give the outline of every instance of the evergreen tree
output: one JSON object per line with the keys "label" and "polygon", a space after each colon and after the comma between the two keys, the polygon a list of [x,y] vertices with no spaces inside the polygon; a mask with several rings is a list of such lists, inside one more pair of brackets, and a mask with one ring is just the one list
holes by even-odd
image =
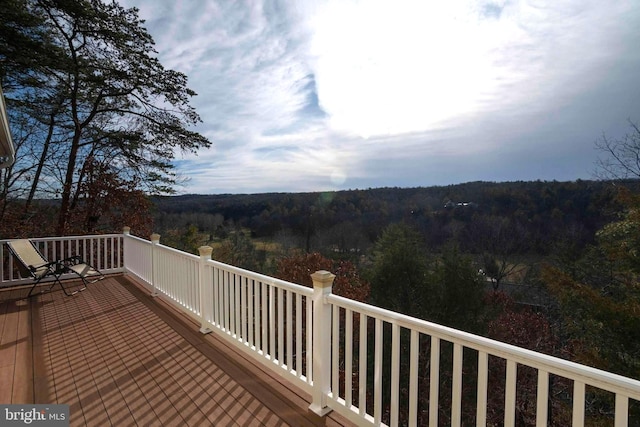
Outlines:
{"label": "evergreen tree", "polygon": [[373,263],[370,276],[372,302],[381,307],[418,317],[424,317],[428,311],[428,302],[438,301],[440,297],[434,289],[430,289],[430,282],[427,266],[426,249],[422,244],[421,235],[405,224],[397,223],[389,226],[383,231],[381,236],[376,242],[373,249]]}
{"label": "evergreen tree", "polygon": [[[60,198],[57,232],[62,235],[67,231],[71,213],[82,203],[84,185],[94,164],[107,165],[125,181],[136,183],[136,189],[151,193],[170,193],[176,179],[171,162],[177,149],[194,151],[211,143],[204,137],[189,129],[201,120],[188,101],[196,94],[187,87],[187,77],[182,73],[165,69],[156,57],[153,40],[144,27],[135,8],[127,9],[114,2],[103,2],[99,0],[11,0],[0,21],[0,58],[6,66],[2,81],[13,112],[30,118],[34,128],[33,140],[24,147],[30,149],[38,167],[30,176],[32,180],[29,201],[39,191],[51,188]],[[13,39],[30,48],[22,52],[12,47]],[[35,56],[44,49],[45,55]],[[9,33],[13,38],[1,37]]]}
{"label": "evergreen tree", "polygon": [[480,333],[483,328],[483,318],[485,286],[483,277],[478,274],[469,257],[462,255],[457,248],[451,247],[446,249],[436,271],[436,279],[440,289],[441,299],[437,305],[440,309],[436,320],[448,326],[474,333]]}

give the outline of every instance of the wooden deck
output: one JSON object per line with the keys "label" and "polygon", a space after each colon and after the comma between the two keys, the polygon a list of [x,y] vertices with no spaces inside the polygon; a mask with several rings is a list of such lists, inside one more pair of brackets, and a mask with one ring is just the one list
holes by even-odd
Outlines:
{"label": "wooden deck", "polygon": [[227,346],[212,334],[203,335],[198,332],[198,325],[157,298],[150,297],[147,292],[124,276],[112,276],[71,297],[66,297],[57,285],[52,292],[25,300],[28,289],[0,290],[0,403],[62,403],[70,405],[71,425],[220,426],[339,426],[350,424],[334,414],[321,418],[308,411],[310,396],[265,372],[262,368]]}

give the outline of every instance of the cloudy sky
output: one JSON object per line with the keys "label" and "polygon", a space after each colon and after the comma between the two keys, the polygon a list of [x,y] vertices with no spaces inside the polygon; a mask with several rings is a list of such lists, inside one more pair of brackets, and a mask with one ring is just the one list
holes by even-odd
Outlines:
{"label": "cloudy sky", "polygon": [[214,146],[195,155],[179,156],[176,168],[187,180],[180,193],[250,193],[318,191],[393,186],[406,187],[444,185],[472,181],[569,180],[593,178],[597,153],[593,143],[603,135],[617,139],[630,131],[629,119],[640,122],[640,2],[635,0],[499,0],[264,0],[246,1],[212,0],[123,0],[125,7],[136,6],[155,42],[159,57],[164,66],[185,73],[197,95],[192,102],[204,121],[197,130],[211,140]]}

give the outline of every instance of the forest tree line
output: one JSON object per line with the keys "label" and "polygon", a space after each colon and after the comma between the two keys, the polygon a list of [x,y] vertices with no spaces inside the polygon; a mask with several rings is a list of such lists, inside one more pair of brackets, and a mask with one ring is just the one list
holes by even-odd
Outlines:
{"label": "forest tree line", "polygon": [[[285,241],[305,251],[338,254],[345,257],[356,257],[366,252],[389,224],[403,222],[411,225],[424,236],[426,247],[435,252],[454,242],[462,252],[480,254],[489,252],[498,254],[548,256],[560,250],[565,254],[568,246],[577,251],[593,241],[596,231],[616,217],[622,208],[616,198],[617,187],[609,181],[578,181],[572,182],[541,181],[500,183],[478,182],[439,187],[387,188],[310,193],[281,193],[246,195],[189,195],[154,198],[154,231],[164,234],[176,229],[185,230],[193,226],[205,241],[227,236],[235,230],[245,230],[253,238]],[[636,186],[635,182],[628,180],[627,185]],[[197,247],[183,248],[193,252]]]}

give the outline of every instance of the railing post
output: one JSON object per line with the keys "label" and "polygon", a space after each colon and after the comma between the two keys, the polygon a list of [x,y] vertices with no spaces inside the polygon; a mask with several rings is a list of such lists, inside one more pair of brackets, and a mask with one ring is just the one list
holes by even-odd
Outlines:
{"label": "railing post", "polygon": [[127,238],[130,234],[130,227],[126,226],[124,226],[122,230],[123,237],[122,242],[123,240],[122,255],[123,259],[122,260],[123,274],[128,274],[127,263],[129,253],[128,252],[128,240]]}
{"label": "railing post", "polygon": [[[3,284],[4,280],[4,252],[3,254],[5,243],[1,241],[0,246],[0,260],[2,260],[0,263],[0,284]],[[8,253],[8,261],[9,271],[11,271],[12,260],[11,255],[12,254]],[[7,280],[11,281],[12,278],[10,274]]]}
{"label": "railing post", "polygon": [[332,316],[331,309],[331,305],[326,302],[326,297],[332,293],[332,286],[335,276],[329,272],[322,270],[316,272],[311,275],[313,282],[314,289],[313,300],[313,320],[312,331],[313,369],[312,378],[313,382],[312,397],[312,402],[309,409],[318,415],[323,416],[333,410],[327,406],[327,397],[331,387],[331,322]]}
{"label": "railing post", "polygon": [[213,248],[209,246],[202,246],[198,248],[200,258],[200,262],[198,283],[199,297],[199,308],[201,325],[200,330],[201,333],[206,334],[213,331],[207,326],[206,315],[212,313],[209,311],[211,299],[206,297],[205,287],[211,285],[210,281],[205,280],[207,270],[206,267],[207,261],[211,260],[211,257]]}
{"label": "railing post", "polygon": [[152,295],[154,298],[158,295],[157,293],[155,275],[156,277],[155,270],[155,266],[157,265],[156,258],[156,247],[159,243],[160,239],[160,234],[155,233],[150,236],[151,244],[152,242],[151,249],[151,273]]}

